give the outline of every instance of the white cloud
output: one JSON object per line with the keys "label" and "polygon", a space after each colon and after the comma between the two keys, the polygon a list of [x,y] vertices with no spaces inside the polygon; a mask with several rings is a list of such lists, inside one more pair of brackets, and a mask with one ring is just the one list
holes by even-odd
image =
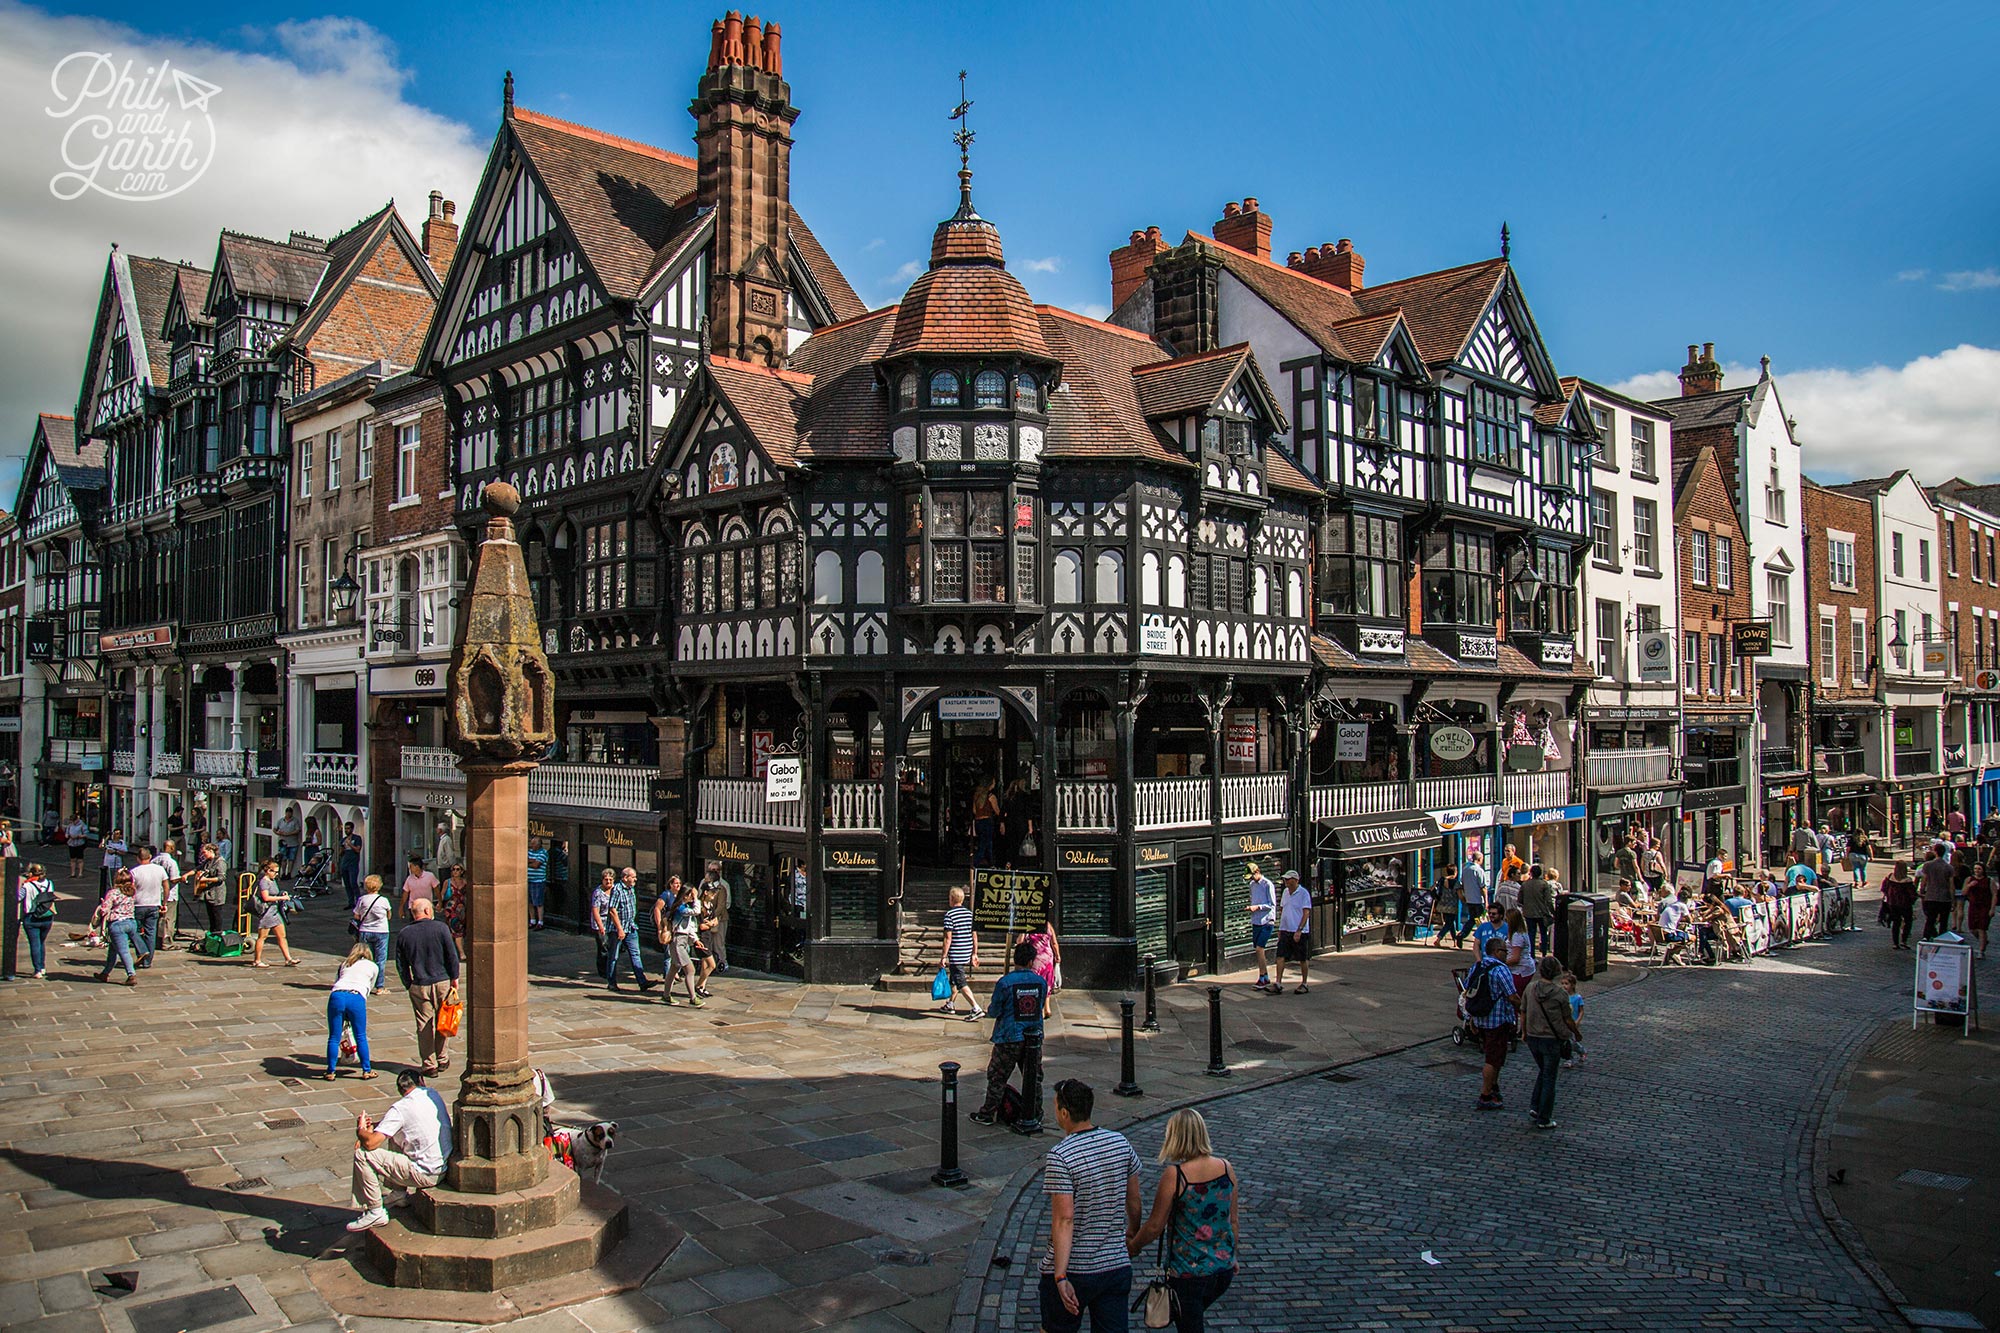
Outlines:
{"label": "white cloud", "polygon": [[1989,267],[1981,269],[1950,272],[1942,275],[1942,279],[1937,285],[1940,290],[1951,292],[1960,292],[2000,288],[2000,268]]}
{"label": "white cloud", "polygon": [[[210,264],[220,228],[284,238],[293,228],[329,237],[395,198],[407,224],[418,231],[431,188],[467,206],[484,159],[489,126],[475,131],[405,99],[409,76],[382,34],[355,19],[318,19],[243,34],[249,51],[153,36],[99,19],[60,17],[0,0],[0,120],[13,131],[7,154],[0,155],[0,287],[10,295],[0,306],[0,450],[10,454],[0,468],[17,468],[37,411],[73,412],[108,246],[115,241],[129,253]],[[64,55],[101,50],[142,70],[163,60],[220,88],[209,104],[215,127],[215,157],[199,181],[178,195],[153,202],[131,202],[88,191],[70,203],[52,196],[49,180],[62,166],[60,139],[66,122],[50,117],[51,72]],[[13,503],[12,476],[5,476],[0,505]]]}
{"label": "white cloud", "polygon": [[1089,318],[1101,321],[1107,320],[1112,311],[1109,306],[1101,303],[1087,302],[1074,307],[1075,312]]}
{"label": "white cloud", "polygon": [[1064,259],[1060,255],[1026,260],[1020,265],[1023,270],[1030,273],[1051,274],[1061,272],[1064,266]]}
{"label": "white cloud", "polygon": [[901,265],[892,273],[880,280],[882,287],[892,287],[900,290],[905,288],[926,271],[926,265],[920,261],[912,260]]}
{"label": "white cloud", "polygon": [[[1775,372],[1786,411],[1796,422],[1807,472],[1818,480],[1835,481],[1886,474],[1907,465],[1928,485],[1957,476],[1976,482],[2000,482],[2000,350],[1965,344],[1902,365]],[[1678,394],[1677,372],[1666,370],[1642,374],[1612,388],[1634,397],[1651,401]],[[1755,383],[1758,369],[1731,365],[1725,369],[1725,383],[1732,386]]]}
{"label": "white cloud", "polygon": [[1920,281],[1929,275],[1927,269],[1918,268],[1899,271],[1896,276],[1896,280],[1900,282],[1909,282]]}
{"label": "white cloud", "polygon": [[863,253],[872,252],[881,248],[886,244],[886,238],[880,237],[875,237],[870,240],[861,247]]}

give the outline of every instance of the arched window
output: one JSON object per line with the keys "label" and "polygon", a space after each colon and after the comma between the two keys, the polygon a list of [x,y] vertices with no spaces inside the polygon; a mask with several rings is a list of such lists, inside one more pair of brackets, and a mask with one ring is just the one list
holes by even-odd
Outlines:
{"label": "arched window", "polygon": [[1005,378],[999,371],[983,371],[976,377],[974,389],[975,407],[983,409],[1005,407],[1006,383]]}
{"label": "arched window", "polygon": [[1289,573],[1287,583],[1287,615],[1294,619],[1302,619],[1304,615],[1303,594],[1303,581],[1301,571],[1294,570]]}
{"label": "arched window", "polygon": [[1187,568],[1185,558],[1177,553],[1168,558],[1166,602],[1171,607],[1185,607],[1187,603]]}
{"label": "arched window", "polygon": [[1056,552],[1053,569],[1053,602],[1057,604],[1076,604],[1082,601],[1082,560],[1080,552],[1072,549],[1063,549]]}
{"label": "arched window", "polygon": [[1270,592],[1268,571],[1264,566],[1258,565],[1253,568],[1253,584],[1250,611],[1256,615],[1269,615]]}
{"label": "arched window", "polygon": [[860,554],[857,561],[855,585],[855,599],[858,604],[877,605],[886,601],[886,582],[883,556],[879,552],[870,550]]}
{"label": "arched window", "polygon": [[1156,606],[1161,602],[1161,566],[1159,558],[1155,552],[1148,551],[1142,554],[1142,583],[1141,596],[1142,604]]}
{"label": "arched window", "polygon": [[1125,600],[1125,575],[1123,554],[1116,550],[1102,550],[1096,555],[1094,599],[1099,604],[1119,604]]}
{"label": "arched window", "polygon": [[950,371],[937,371],[930,379],[930,405],[934,407],[957,407],[960,401],[960,384],[957,375]]}
{"label": "arched window", "polygon": [[901,378],[898,388],[898,410],[908,411],[916,407],[918,381],[914,373],[909,373]]}
{"label": "arched window", "polygon": [[1017,407],[1022,410],[1033,411],[1039,410],[1039,387],[1034,375],[1023,373],[1016,378]]}
{"label": "arched window", "polygon": [[813,600],[816,605],[838,605],[843,599],[843,568],[840,555],[833,551],[821,551],[815,556],[813,584]]}

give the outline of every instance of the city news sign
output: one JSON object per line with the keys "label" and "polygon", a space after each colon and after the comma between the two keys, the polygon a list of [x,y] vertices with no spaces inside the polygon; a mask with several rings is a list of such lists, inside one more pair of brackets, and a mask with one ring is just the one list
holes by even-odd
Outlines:
{"label": "city news sign", "polygon": [[1772,625],[1770,621],[1758,621],[1738,622],[1732,626],[1732,646],[1734,655],[1738,657],[1756,657],[1770,655],[1772,648]]}
{"label": "city news sign", "polygon": [[1046,920],[1052,877],[1048,872],[1037,872],[979,869],[974,872],[972,909],[978,930],[1013,932],[1038,927]]}
{"label": "city news sign", "polygon": [[802,799],[802,758],[795,756],[773,756],[768,759],[765,772],[765,798],[767,803],[795,802]]}

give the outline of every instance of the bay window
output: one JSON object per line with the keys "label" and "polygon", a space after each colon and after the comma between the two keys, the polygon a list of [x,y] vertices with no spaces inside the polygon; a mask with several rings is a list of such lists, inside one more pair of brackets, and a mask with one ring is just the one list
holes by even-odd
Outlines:
{"label": "bay window", "polygon": [[1492,535],[1457,531],[1436,531],[1426,536],[1423,552],[1423,573],[1424,615],[1427,622],[1493,628],[1497,619],[1497,582],[1495,574],[1494,545]]}
{"label": "bay window", "polygon": [[1475,384],[1470,392],[1471,454],[1474,461],[1512,468],[1517,466],[1517,454],[1520,441],[1519,399],[1512,391],[1501,392]]}
{"label": "bay window", "polygon": [[1404,596],[1407,580],[1402,553],[1401,521],[1393,517],[1363,514],[1337,514],[1322,523],[1318,575],[1322,609],[1331,614],[1399,620],[1404,616]]}

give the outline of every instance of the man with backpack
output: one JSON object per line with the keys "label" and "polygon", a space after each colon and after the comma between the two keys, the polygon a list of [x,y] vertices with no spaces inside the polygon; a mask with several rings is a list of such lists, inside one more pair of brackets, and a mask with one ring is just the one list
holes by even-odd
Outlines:
{"label": "man with backpack", "polygon": [[1013,1118],[1013,1128],[1023,1134],[1041,1130],[1040,1103],[1041,1058],[1048,993],[1047,982],[1034,968],[1037,953],[1033,944],[1024,940],[1014,946],[1014,968],[997,981],[989,1010],[994,1017],[993,1048],[987,1069],[987,1092],[982,1106],[969,1117],[976,1123],[993,1125],[1001,1110],[1012,1072],[1019,1067],[1023,1081],[1019,1114]]}
{"label": "man with backpack", "polygon": [[1482,1088],[1475,1108],[1481,1111],[1497,1111],[1504,1107],[1498,1084],[1499,1073],[1506,1060],[1517,1023],[1514,979],[1505,961],[1506,946],[1500,938],[1487,940],[1482,958],[1468,972],[1463,983],[1466,1016],[1480,1032],[1483,1055]]}

